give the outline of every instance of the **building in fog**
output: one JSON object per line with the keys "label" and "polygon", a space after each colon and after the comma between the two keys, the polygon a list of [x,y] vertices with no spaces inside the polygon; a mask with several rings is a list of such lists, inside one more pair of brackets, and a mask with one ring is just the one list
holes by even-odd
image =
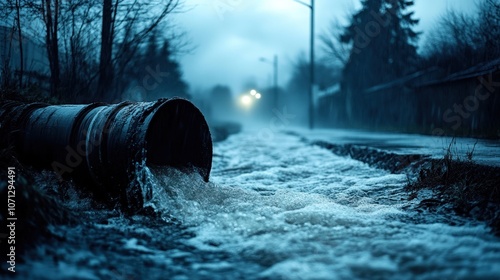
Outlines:
{"label": "building in fog", "polygon": [[448,75],[443,78],[424,81],[420,81],[414,85],[416,115],[415,118],[418,125],[433,134],[440,135],[444,134],[483,137],[500,137],[500,89],[499,85],[500,79],[500,58],[479,64],[459,72]]}
{"label": "building in fog", "polygon": [[318,106],[318,114],[323,125],[344,126],[351,125],[348,112],[355,110],[362,110],[371,117],[360,126],[364,128],[443,135],[495,138],[500,137],[500,89],[498,85],[500,81],[500,59],[495,59],[452,74],[448,74],[436,68],[420,71],[399,79],[372,87],[360,94],[367,105],[361,106],[347,102],[346,93],[341,91],[321,97]]}

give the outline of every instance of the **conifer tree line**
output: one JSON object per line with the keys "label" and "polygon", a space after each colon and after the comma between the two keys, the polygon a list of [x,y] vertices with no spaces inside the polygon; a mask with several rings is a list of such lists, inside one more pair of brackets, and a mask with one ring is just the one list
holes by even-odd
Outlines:
{"label": "conifer tree line", "polygon": [[[37,85],[47,84],[48,99],[54,102],[87,102],[94,101],[115,102],[122,99],[123,92],[142,99],[151,99],[173,95],[187,96],[187,86],[174,56],[182,42],[182,34],[174,32],[175,28],[170,23],[170,15],[183,7],[182,0],[149,1],[145,0],[0,0],[0,18],[5,19],[1,23],[6,39],[10,41],[4,43],[5,48],[2,53],[1,86],[3,96],[26,92],[37,93]],[[27,41],[33,41],[43,47],[46,55],[47,73],[39,73],[30,68],[30,62],[25,59]],[[13,56],[17,56],[22,63],[14,71],[10,65]]]}

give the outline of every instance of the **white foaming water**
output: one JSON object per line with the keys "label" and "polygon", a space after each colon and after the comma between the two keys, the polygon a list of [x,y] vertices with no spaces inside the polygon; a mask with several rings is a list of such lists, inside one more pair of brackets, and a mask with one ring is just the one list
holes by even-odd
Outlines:
{"label": "white foaming water", "polygon": [[[252,132],[231,136],[226,142],[216,143],[211,183],[205,183],[197,173],[186,173],[170,168],[146,168],[146,183],[153,187],[153,198],[149,203],[167,218],[173,217],[181,221],[195,235],[186,242],[203,251],[228,253],[262,269],[255,271],[255,277],[279,279],[393,278],[468,278],[495,279],[500,273],[500,240],[491,235],[483,224],[471,222],[452,215],[446,217],[430,213],[419,213],[413,210],[418,201],[407,201],[407,194],[402,190],[407,176],[390,174],[350,159],[336,156],[324,149],[307,145],[294,136],[275,134],[273,141],[259,141]],[[214,270],[231,268],[231,259],[224,263],[212,263],[208,260],[198,266]],[[447,220],[459,225],[452,226]]]}

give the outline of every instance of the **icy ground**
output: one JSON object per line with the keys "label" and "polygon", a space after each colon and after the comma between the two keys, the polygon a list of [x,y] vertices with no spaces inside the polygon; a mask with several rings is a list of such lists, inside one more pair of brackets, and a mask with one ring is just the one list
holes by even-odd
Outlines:
{"label": "icy ground", "polygon": [[494,166],[500,166],[500,140],[495,140],[464,138],[456,138],[444,136],[432,136],[413,134],[382,133],[336,129],[316,129],[312,131],[304,129],[295,128],[291,131],[309,140],[319,140],[340,145],[347,144],[370,147],[390,152],[402,154],[412,154],[427,155],[434,158],[442,158],[448,148],[454,157],[458,156],[465,160],[467,152],[472,152],[474,161],[480,164]]}
{"label": "icy ground", "polygon": [[154,198],[149,204],[161,213],[161,218],[137,216],[130,219],[117,215],[90,215],[89,222],[73,227],[60,227],[53,229],[64,241],[41,247],[23,269],[30,269],[24,276],[34,279],[327,279],[497,279],[500,274],[500,239],[492,235],[484,224],[449,214],[432,213],[418,206],[421,199],[408,200],[408,195],[403,189],[407,179],[404,174],[392,174],[349,158],[337,156],[327,150],[309,143],[299,136],[275,132],[265,137],[258,131],[245,131],[229,137],[226,141],[214,144],[214,155],[211,183],[204,183],[199,176],[167,168],[151,168],[146,170],[142,184],[153,188]]}

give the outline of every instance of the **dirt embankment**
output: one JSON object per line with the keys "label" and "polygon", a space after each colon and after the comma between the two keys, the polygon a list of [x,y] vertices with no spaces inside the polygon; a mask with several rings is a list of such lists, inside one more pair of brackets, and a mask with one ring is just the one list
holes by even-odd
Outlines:
{"label": "dirt embankment", "polygon": [[408,177],[406,188],[409,200],[415,199],[422,190],[432,190],[433,198],[423,200],[419,203],[424,207],[432,209],[449,209],[441,206],[449,205],[457,214],[470,217],[482,221],[486,221],[496,235],[500,236],[500,167],[488,166],[475,163],[473,159],[473,151],[463,157],[451,154],[451,146],[442,159],[433,159],[428,156],[415,154],[411,155],[402,155],[368,147],[352,145],[337,145],[322,141],[315,141],[311,144],[325,148],[340,156],[347,156],[375,167],[387,170],[393,173],[405,173]]}

